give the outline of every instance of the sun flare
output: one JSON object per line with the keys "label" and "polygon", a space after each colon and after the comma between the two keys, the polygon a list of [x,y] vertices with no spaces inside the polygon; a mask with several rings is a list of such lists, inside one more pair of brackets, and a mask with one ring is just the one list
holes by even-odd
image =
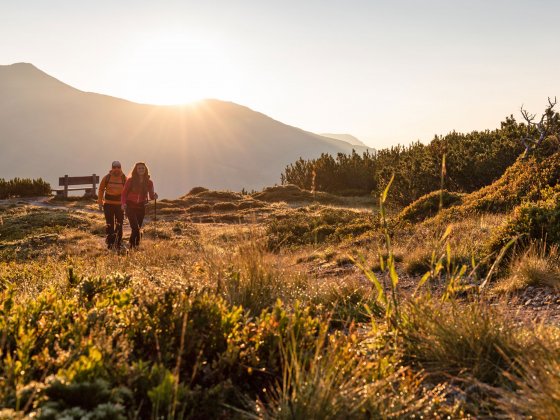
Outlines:
{"label": "sun flare", "polygon": [[128,54],[126,67],[130,69],[127,73],[125,82],[128,93],[127,97],[139,102],[162,105],[173,105],[191,103],[202,99],[227,95],[229,80],[232,75],[226,52],[212,41],[194,37],[184,33],[165,33],[149,37],[134,47],[132,54]]}

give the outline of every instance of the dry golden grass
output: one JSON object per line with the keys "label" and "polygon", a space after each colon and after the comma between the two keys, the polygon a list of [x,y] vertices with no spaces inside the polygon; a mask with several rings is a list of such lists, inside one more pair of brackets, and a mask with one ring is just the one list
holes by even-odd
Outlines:
{"label": "dry golden grass", "polygon": [[[250,331],[261,328],[279,329],[268,317],[280,313],[298,313],[303,307],[311,325],[319,324],[330,334],[331,329],[344,332],[331,351],[324,347],[325,341],[317,341],[317,353],[310,359],[298,359],[300,341],[280,343],[286,375],[300,369],[301,377],[278,377],[285,388],[266,388],[274,394],[268,399],[260,395],[257,406],[270,414],[291,405],[303,411],[339,413],[355,400],[347,399],[332,387],[348,387],[349,392],[368,392],[355,403],[381,416],[393,413],[473,413],[483,415],[495,414],[494,408],[503,403],[492,400],[499,392],[480,391],[475,380],[483,381],[485,387],[501,387],[500,392],[515,381],[537,402],[552,397],[559,387],[556,378],[548,382],[544,372],[537,371],[539,382],[533,382],[516,370],[526,344],[525,336],[531,332],[517,327],[494,314],[484,302],[453,301],[440,304],[429,302],[423,306],[402,304],[402,317],[384,318],[385,304],[377,300],[377,291],[350,257],[369,268],[379,264],[380,254],[386,258],[385,237],[377,230],[360,244],[343,238],[338,241],[308,244],[291,248],[281,247],[273,252],[267,248],[267,227],[255,219],[252,223],[193,223],[187,213],[162,216],[157,225],[147,218],[140,249],[123,254],[105,250],[102,215],[71,211],[77,225],[61,228],[52,242],[46,240],[39,246],[27,237],[16,243],[0,242],[7,254],[0,254],[0,289],[13,288],[17,302],[30,302],[42,293],[67,296],[73,287],[110,289],[111,283],[122,281],[141,298],[157,300],[158,323],[174,315],[174,310],[163,309],[165,292],[205,295],[239,317],[240,306],[248,317],[242,324]],[[500,215],[475,215],[451,224],[451,234],[441,239],[448,226],[435,220],[393,232],[391,250],[399,269],[415,262],[425,262],[435,249],[438,258],[450,248],[454,264],[467,264],[491,231],[503,221]],[[370,381],[367,387],[355,386],[354,378],[345,374],[339,380],[337,367],[362,363],[381,369],[383,373],[369,369],[360,372],[360,381]],[[522,266],[538,270],[558,259],[556,250],[549,250],[546,255],[526,256]],[[288,222],[295,211],[283,203],[269,206],[272,215]],[[247,348],[273,345],[252,340],[251,334],[230,357],[244,352]],[[458,383],[451,384],[457,377],[468,400],[444,395]],[[500,406],[503,413],[533,412],[511,397],[518,405]],[[437,405],[432,407],[426,399],[427,389],[437,389]],[[421,368],[445,384],[425,382]],[[333,350],[344,342],[351,344],[344,355]],[[67,218],[53,218],[54,210],[45,211],[50,214],[43,221],[63,221]],[[552,368],[554,351],[541,358]],[[401,395],[398,411],[391,411],[397,394]],[[321,212],[324,207],[313,206],[307,212]],[[378,319],[375,330],[368,327],[373,319]],[[40,223],[33,225],[32,231],[45,228]],[[321,401],[320,408],[304,402]],[[202,369],[231,369],[229,365]],[[176,338],[176,331],[171,328],[169,337]],[[540,384],[547,387],[542,393],[536,387]],[[553,404],[543,412],[555,412]],[[453,378],[444,378],[451,368]],[[409,278],[405,281],[417,282],[419,277]],[[76,279],[70,280],[69,268]],[[447,278],[443,272],[441,287]]]}
{"label": "dry golden grass", "polygon": [[[490,232],[504,222],[504,215],[486,214],[476,215],[447,224],[442,222],[436,218],[427,221],[416,226],[408,236],[404,234],[397,237],[397,244],[404,248],[404,266],[406,271],[411,274],[420,275],[428,271],[433,259],[437,260],[444,255],[446,259],[447,245],[449,245],[453,264],[458,265],[465,264],[471,268],[474,259],[475,267],[486,256],[482,252]],[[445,241],[441,241],[442,237],[449,228],[449,233]]]}
{"label": "dry golden grass", "polygon": [[519,292],[524,290],[530,286],[536,286],[547,287],[555,289],[560,289],[560,256],[557,246],[553,246],[547,249],[545,246],[534,243],[524,252],[512,261],[509,276],[499,281],[493,288],[493,292],[498,294]]}

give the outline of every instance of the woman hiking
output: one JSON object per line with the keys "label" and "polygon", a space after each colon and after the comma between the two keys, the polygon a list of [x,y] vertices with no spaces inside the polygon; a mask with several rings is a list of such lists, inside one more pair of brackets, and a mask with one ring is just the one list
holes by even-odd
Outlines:
{"label": "woman hiking", "polygon": [[99,209],[104,212],[106,223],[106,244],[108,249],[120,249],[123,235],[123,225],[124,215],[121,206],[121,195],[126,181],[126,177],[121,169],[121,165],[119,161],[113,161],[111,170],[101,181],[99,186],[98,203]]}
{"label": "woman hiking", "polygon": [[145,214],[145,206],[148,200],[157,199],[158,195],[154,191],[153,183],[150,179],[149,170],[144,162],[137,162],[125,184],[121,196],[121,203],[122,209],[126,214],[131,228],[130,243],[130,249],[135,248],[139,246],[141,237],[140,230],[142,226]]}

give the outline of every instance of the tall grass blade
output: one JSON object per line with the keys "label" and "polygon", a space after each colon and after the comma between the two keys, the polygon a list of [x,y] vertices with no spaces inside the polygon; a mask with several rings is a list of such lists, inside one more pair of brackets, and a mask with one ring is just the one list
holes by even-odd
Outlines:
{"label": "tall grass blade", "polygon": [[513,238],[501,249],[500,253],[497,258],[492,265],[491,268],[486,276],[479,289],[482,290],[484,289],[491,279],[492,275],[493,275],[496,268],[499,264],[505,255],[507,251],[522,235],[520,235]]}
{"label": "tall grass blade", "polygon": [[384,204],[386,201],[387,196],[390,188],[393,182],[395,177],[395,173],[393,173],[389,182],[386,187],[382,193],[381,198],[381,202]]}

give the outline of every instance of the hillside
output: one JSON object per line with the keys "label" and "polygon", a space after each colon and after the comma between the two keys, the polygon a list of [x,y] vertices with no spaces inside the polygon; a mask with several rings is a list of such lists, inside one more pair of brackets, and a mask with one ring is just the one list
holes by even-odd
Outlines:
{"label": "hillside", "polygon": [[0,67],[0,177],[42,177],[54,185],[60,175],[105,174],[112,160],[120,160],[128,171],[135,161],[147,161],[160,196],[173,198],[198,185],[216,189],[257,189],[280,182],[280,175],[285,166],[301,157],[308,158],[317,157],[322,153],[349,153],[353,149],[366,150],[342,141],[324,137],[281,123],[241,105],[217,100],[206,100],[190,106],[158,106],[139,104],[104,95],[79,91],[46,74],[30,64],[21,63]]}
{"label": "hillside", "polygon": [[[41,180],[10,180],[1,184],[11,198],[0,200],[0,418],[77,419],[195,418],[310,419],[417,418],[560,418],[560,151],[556,132],[521,155],[511,146],[522,128],[511,118],[498,130],[436,138],[429,147],[418,144],[382,152],[410,163],[422,161],[440,145],[448,146],[449,160],[428,159],[424,166],[404,165],[386,183],[380,176],[375,195],[357,197],[301,188],[293,184],[270,186],[252,194],[197,187],[148,204],[140,247],[129,247],[130,226],[124,221],[124,245],[116,250],[105,246],[106,222],[93,198],[34,197],[37,191],[50,192]],[[94,120],[111,115],[130,122],[149,111],[155,114],[141,127],[162,130],[158,143],[144,146],[171,164],[178,157],[161,154],[172,142],[163,124],[164,118],[176,129],[179,119],[188,119],[189,130],[200,129],[193,138],[218,136],[221,121],[229,121],[228,130],[238,134],[250,127],[283,130],[290,128],[237,105],[208,100],[199,108],[152,107],[77,91],[42,73],[35,86],[13,83],[3,91],[29,92],[28,106],[60,108],[55,115],[67,115],[72,104],[81,113],[84,95],[112,109],[109,115],[98,105],[87,110]],[[320,161],[345,165],[349,179],[369,157],[355,154]],[[446,186],[462,172],[469,192],[433,189]],[[467,168],[484,161],[484,183],[474,178]],[[426,189],[413,188],[420,170],[432,181]],[[317,170],[315,184],[320,186],[319,165],[297,161],[295,168]],[[236,141],[230,137],[222,147],[234,154]],[[109,139],[111,134],[98,126],[97,139]],[[17,154],[11,158],[25,167],[34,166]],[[472,159],[460,158],[466,150],[481,152]],[[260,142],[254,140],[247,156],[259,149]],[[406,208],[393,198],[407,196]],[[100,153],[85,143],[79,150]],[[30,157],[42,152],[27,146]],[[145,138],[142,129],[129,138]],[[205,126],[213,114],[216,124]],[[6,114],[12,112],[3,98]],[[335,180],[346,180],[335,171]]]}
{"label": "hillside", "polygon": [[[372,200],[357,204],[354,198],[304,191],[293,185],[269,188],[250,195],[197,188],[174,200],[159,200],[155,222],[153,202],[149,206],[140,250],[107,251],[104,244],[104,219],[93,200],[15,199],[0,201],[0,324],[5,337],[0,342],[0,401],[2,418],[22,418],[23,414],[45,418],[72,417],[118,418],[282,418],[291,409],[295,418],[556,418],[559,409],[560,371],[560,269],[559,236],[534,236],[509,253],[494,272],[489,268],[501,258],[487,246],[508,227],[526,228],[537,222],[538,228],[526,233],[558,232],[558,191],[555,175],[560,167],[560,153],[547,153],[517,162],[492,185],[469,195],[444,192],[442,211],[438,212],[438,194],[423,197],[402,213],[380,211]],[[519,213],[520,206],[539,210]],[[538,183],[542,190],[527,188]],[[125,223],[125,241],[130,229]]]}

